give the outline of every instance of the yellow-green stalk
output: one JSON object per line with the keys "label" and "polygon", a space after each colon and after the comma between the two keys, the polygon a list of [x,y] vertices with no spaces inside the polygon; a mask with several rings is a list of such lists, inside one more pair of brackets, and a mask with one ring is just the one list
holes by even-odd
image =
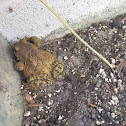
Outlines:
{"label": "yellow-green stalk", "polygon": [[85,41],[70,27],[60,16],[60,15],[55,12],[44,0],[41,0],[41,1],[53,14],[66,26],[78,39],[87,47],[93,52],[101,59],[108,65],[111,67],[109,68],[113,68],[113,67],[105,57],[104,57],[100,54],[94,49]]}

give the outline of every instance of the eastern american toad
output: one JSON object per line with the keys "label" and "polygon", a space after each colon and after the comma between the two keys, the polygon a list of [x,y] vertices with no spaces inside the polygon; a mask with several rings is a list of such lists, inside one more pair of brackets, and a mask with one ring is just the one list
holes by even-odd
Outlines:
{"label": "eastern american toad", "polygon": [[19,71],[23,71],[24,76],[27,78],[27,82],[25,85],[26,88],[29,89],[33,89],[35,90],[42,89],[46,86],[50,85],[55,81],[53,80],[59,79],[63,79],[64,77],[64,70],[63,63],[59,61],[56,61],[53,55],[50,53],[43,50],[39,50],[38,47],[39,49],[41,41],[39,38],[35,37],[28,37],[30,38],[22,39],[18,42],[14,44],[14,53],[18,61],[14,61],[14,68]]}

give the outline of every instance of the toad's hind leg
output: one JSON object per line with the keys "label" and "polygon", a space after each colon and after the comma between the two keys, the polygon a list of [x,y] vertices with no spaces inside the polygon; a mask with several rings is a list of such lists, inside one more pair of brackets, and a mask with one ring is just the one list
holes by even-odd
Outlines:
{"label": "toad's hind leg", "polygon": [[64,66],[62,62],[60,61],[54,61],[54,63],[52,65],[52,75],[54,79],[64,79],[65,74],[64,71]]}
{"label": "toad's hind leg", "polygon": [[54,83],[52,82],[54,81],[48,74],[39,72],[35,74],[30,76],[27,80],[27,84],[25,84],[25,87],[28,89],[39,90],[43,89],[48,86]]}

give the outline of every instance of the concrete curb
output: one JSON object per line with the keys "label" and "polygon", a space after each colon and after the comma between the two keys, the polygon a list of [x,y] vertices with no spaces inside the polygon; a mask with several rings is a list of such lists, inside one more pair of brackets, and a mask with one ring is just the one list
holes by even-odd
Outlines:
{"label": "concrete curb", "polygon": [[21,84],[20,78],[17,72],[13,69],[13,65],[12,58],[13,58],[11,54],[12,54],[12,50],[9,45],[7,41],[1,36],[1,34],[0,33],[0,126],[21,126],[23,115],[23,103],[20,86]]}
{"label": "concrete curb", "polygon": [[[69,32],[55,16],[38,0],[21,0],[17,3],[12,0],[13,2],[1,9],[0,13],[0,31],[6,39],[12,43],[16,41],[19,41],[18,38],[20,39],[25,37],[26,36],[37,36],[41,38],[46,37],[46,39],[53,39],[61,37],[67,33]],[[125,0],[92,0],[84,0],[86,1],[81,0],[77,1],[78,0],[61,0],[59,3],[59,0],[55,0],[51,1],[50,0],[46,0],[47,3],[66,21],[72,26],[74,30],[81,29],[88,26],[92,23],[104,20],[112,19],[111,18],[121,14],[126,13],[126,7]],[[9,8],[10,6],[13,8],[13,12],[9,12]],[[2,5],[2,1],[0,5],[1,7]]]}

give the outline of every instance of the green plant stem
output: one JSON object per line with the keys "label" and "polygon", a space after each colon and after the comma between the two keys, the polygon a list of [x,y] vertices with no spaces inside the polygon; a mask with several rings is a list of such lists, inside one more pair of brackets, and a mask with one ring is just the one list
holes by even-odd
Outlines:
{"label": "green plant stem", "polygon": [[93,52],[101,59],[109,66],[111,66],[109,67],[113,69],[113,67],[105,57],[104,57],[100,54],[94,49],[85,41],[70,27],[60,16],[60,15],[55,12],[44,0],[41,0],[41,1],[53,14],[66,26],[78,39],[86,46]]}

